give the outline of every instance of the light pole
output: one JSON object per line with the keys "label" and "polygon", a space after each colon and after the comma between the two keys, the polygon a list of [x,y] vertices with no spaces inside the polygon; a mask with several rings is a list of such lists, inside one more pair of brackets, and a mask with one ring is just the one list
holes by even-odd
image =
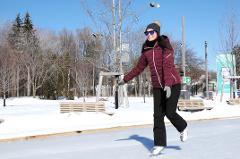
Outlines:
{"label": "light pole", "polygon": [[[183,76],[182,78],[184,82],[186,74],[185,65],[186,65],[185,60],[185,55],[186,57],[185,52],[185,20],[183,15],[182,17],[182,21],[181,19],[182,23],[181,31],[182,33],[182,44],[181,48],[182,56],[182,66]],[[184,90],[186,90],[186,86],[185,83],[183,83],[182,88]]]}
{"label": "light pole", "polygon": [[206,79],[206,85],[205,83],[206,89],[206,98],[209,99],[209,94],[208,81],[208,65],[207,52],[207,41],[205,41],[205,65]]}
{"label": "light pole", "polygon": [[[113,52],[116,56],[116,72],[119,72],[121,74],[123,73],[122,64],[122,57],[121,59],[122,53],[122,19],[123,19],[122,14],[122,9],[121,0],[118,0],[118,8],[116,8],[116,5],[115,0],[112,0],[112,17],[113,35]],[[153,8],[159,8],[160,6],[160,4],[158,3],[152,2],[148,5]],[[116,9],[118,9],[118,21],[116,21]],[[118,35],[118,39],[117,37]],[[126,91],[125,89],[124,91]],[[144,94],[145,96],[145,93]]]}
{"label": "light pole", "polygon": [[149,5],[151,6],[149,7],[155,8],[159,8],[160,6],[160,4],[155,2],[151,2]]}
{"label": "light pole", "polygon": [[118,17],[119,15],[119,58],[118,56],[119,60],[120,65],[118,66],[120,66],[119,70],[121,74],[123,73],[122,62],[122,17],[121,4],[121,0],[119,0],[118,4],[119,3],[118,7],[119,5],[118,12],[119,10],[118,14],[119,13]]}
{"label": "light pole", "polygon": [[[231,68],[232,72],[231,70],[232,73],[231,74],[232,76],[236,76],[236,56],[234,51],[234,47],[231,52],[232,70]],[[230,79],[230,84],[231,82],[230,87],[232,87],[232,91],[230,91],[230,98],[235,98],[236,85],[236,81],[233,77],[233,79]]]}
{"label": "light pole", "polygon": [[[116,9],[115,4],[115,0],[112,0],[112,18],[113,32],[113,53],[116,54],[116,10],[115,12]],[[118,55],[116,58],[116,64],[118,64]]]}
{"label": "light pole", "polygon": [[[121,0],[118,0],[118,23],[116,23],[116,7],[115,0],[112,0],[112,12],[113,16],[112,20],[113,30],[113,48],[114,52],[116,55],[116,60],[117,72],[123,73],[122,66],[121,53],[122,55],[122,18],[123,20],[122,15]],[[150,7],[155,8],[159,8],[160,6],[160,4],[155,2],[151,2],[150,4],[149,2]],[[119,38],[117,43],[116,33],[116,25],[118,28],[118,34]],[[117,45],[118,43],[118,51],[117,49]]]}
{"label": "light pole", "polygon": [[182,49],[181,47],[182,51],[182,64],[183,76],[184,78],[186,74],[185,65],[186,65],[185,62],[185,24],[184,26],[185,20],[183,15],[182,18]]}

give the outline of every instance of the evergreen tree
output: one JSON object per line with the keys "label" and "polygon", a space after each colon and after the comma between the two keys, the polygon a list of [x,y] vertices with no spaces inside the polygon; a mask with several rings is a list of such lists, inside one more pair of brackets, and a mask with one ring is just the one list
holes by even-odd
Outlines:
{"label": "evergreen tree", "polygon": [[43,59],[44,59],[41,53],[41,51],[38,38],[36,35],[35,30],[33,27],[33,26],[29,13],[27,12],[24,17],[23,27],[24,45],[24,62],[26,66],[27,72],[27,94],[29,97],[31,90],[30,92],[30,88],[32,88],[32,92],[34,97],[38,88],[38,84],[39,84],[43,81],[39,81],[41,74],[42,76],[40,69],[43,68],[42,64],[44,63]]}
{"label": "evergreen tree", "polygon": [[33,29],[33,25],[31,20],[30,17],[30,16],[28,12],[25,14],[24,21],[24,31],[26,31],[30,32],[35,31]]}
{"label": "evergreen tree", "polygon": [[31,22],[30,14],[27,12],[25,15],[23,25],[23,31],[25,42],[25,49],[27,49],[29,53],[29,50],[31,50],[35,52],[37,52],[39,49],[39,41],[37,37],[35,32],[36,32],[34,28],[33,27],[32,20]]}
{"label": "evergreen tree", "polygon": [[20,17],[20,14],[17,14],[16,18],[14,22],[8,35],[8,41],[10,45],[11,48],[15,50],[20,51],[22,48],[22,27],[23,23]]}

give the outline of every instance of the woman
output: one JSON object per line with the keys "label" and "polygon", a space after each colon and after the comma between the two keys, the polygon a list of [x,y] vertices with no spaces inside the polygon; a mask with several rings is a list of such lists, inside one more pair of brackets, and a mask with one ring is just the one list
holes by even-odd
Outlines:
{"label": "woman", "polygon": [[138,62],[136,66],[128,73],[124,77],[119,83],[119,86],[129,81],[138,75],[148,66],[150,67],[152,85],[153,87],[154,111],[154,125],[153,129],[154,137],[154,146],[152,150],[152,155],[158,155],[164,148],[167,145],[166,140],[166,132],[164,120],[165,115],[180,133],[180,138],[182,142],[187,141],[187,124],[185,120],[181,116],[176,113],[176,110],[181,88],[181,82],[180,77],[177,72],[175,68],[174,61],[173,49],[169,41],[168,37],[164,35],[160,36],[160,25],[156,23],[149,24],[144,32],[147,38],[142,48],[142,53]]}

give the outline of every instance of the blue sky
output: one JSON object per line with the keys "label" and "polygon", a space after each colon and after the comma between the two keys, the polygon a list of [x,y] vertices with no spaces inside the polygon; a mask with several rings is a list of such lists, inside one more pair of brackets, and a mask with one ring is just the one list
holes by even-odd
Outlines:
{"label": "blue sky", "polygon": [[[240,0],[161,0],[134,0],[131,9],[140,14],[139,22],[136,27],[145,27],[146,25],[154,20],[159,20],[161,23],[161,32],[170,34],[175,40],[181,40],[181,17],[185,16],[185,22],[186,44],[196,52],[199,57],[204,58],[204,41],[208,41],[209,65],[210,70],[216,70],[215,58],[219,48],[219,31],[220,25],[227,14],[229,14],[229,9],[234,8],[237,16],[239,17],[240,11],[236,9],[240,4]],[[80,0],[0,0],[0,24],[2,24],[14,20],[18,12],[23,16],[27,10],[30,14],[34,25],[39,28],[47,28],[53,30],[58,31],[64,28],[71,30],[88,26],[93,26],[92,22],[82,9]],[[94,7],[101,7],[100,0],[89,0],[86,2]],[[157,9],[148,7],[148,4],[152,1],[160,3],[161,7]]]}

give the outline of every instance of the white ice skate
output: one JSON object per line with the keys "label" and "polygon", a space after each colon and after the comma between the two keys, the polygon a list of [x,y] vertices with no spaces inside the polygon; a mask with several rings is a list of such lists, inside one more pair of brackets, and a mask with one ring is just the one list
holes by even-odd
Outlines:
{"label": "white ice skate", "polygon": [[180,138],[182,142],[185,142],[187,140],[188,136],[188,129],[186,127],[180,134]]}
{"label": "white ice skate", "polygon": [[157,156],[158,155],[163,151],[164,147],[162,146],[154,146],[151,151],[151,156]]}

